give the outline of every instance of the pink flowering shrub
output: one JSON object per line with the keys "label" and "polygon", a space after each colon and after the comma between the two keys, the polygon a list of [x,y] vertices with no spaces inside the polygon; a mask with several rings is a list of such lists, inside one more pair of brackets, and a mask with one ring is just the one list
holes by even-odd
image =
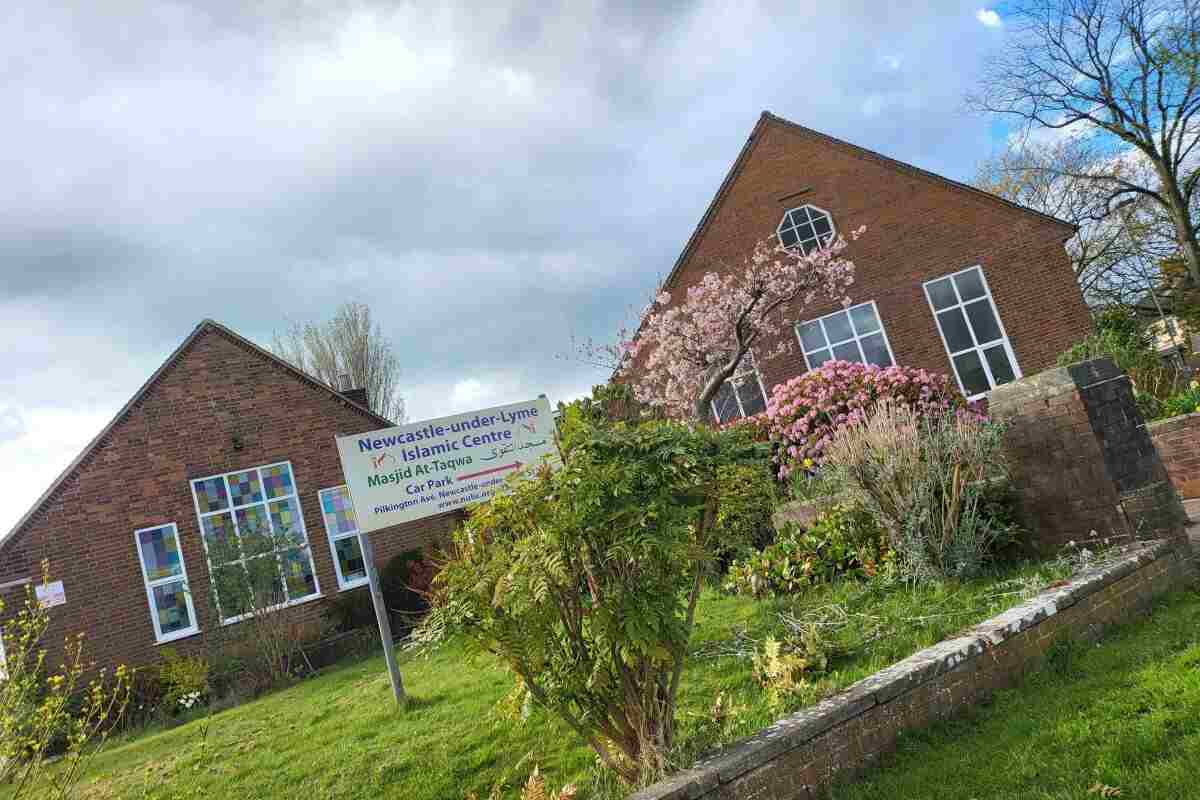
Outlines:
{"label": "pink flowering shrub", "polygon": [[820,463],[833,435],[839,428],[862,421],[882,398],[891,398],[913,408],[922,416],[931,412],[970,409],[949,376],[924,370],[896,366],[884,368],[845,361],[829,361],[818,368],[774,387],[764,415],[771,439],[776,444],[775,459],[781,481],[798,468],[810,470]]}

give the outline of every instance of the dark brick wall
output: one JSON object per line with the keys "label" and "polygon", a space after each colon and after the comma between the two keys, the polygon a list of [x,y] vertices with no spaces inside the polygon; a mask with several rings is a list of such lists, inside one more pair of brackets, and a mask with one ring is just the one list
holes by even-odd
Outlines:
{"label": "dark brick wall", "polygon": [[857,683],[844,692],[786,718],[665,781],[634,794],[629,800],[812,800],[829,796],[831,786],[854,778],[894,751],[901,734],[959,715],[990,697],[996,690],[1012,686],[1038,667],[1050,647],[1061,638],[1095,640],[1107,626],[1147,613],[1154,598],[1189,581],[1189,575],[1174,547],[1162,542],[1133,546],[1125,555],[1077,575],[1073,579],[953,638],[920,652]]}
{"label": "dark brick wall", "polygon": [[1068,542],[1108,536],[1167,539],[1188,551],[1185,513],[1136,404],[1129,379],[1107,358],[1051,369],[995,390],[990,399],[990,414],[1006,423],[1005,444],[1026,528],[1032,532],[1036,549],[1053,553]]}
{"label": "dark brick wall", "polygon": [[[707,271],[735,270],[757,241],[773,234],[785,210],[807,203],[826,209],[843,234],[865,224],[869,230],[846,251],[859,268],[849,295],[854,303],[875,300],[898,364],[953,374],[923,290],[923,282],[975,265],[982,266],[1023,374],[1032,374],[1052,365],[1057,355],[1091,331],[1092,324],[1062,243],[1070,231],[1059,224],[894,165],[874,156],[805,134],[778,122],[762,125],[744,166],[728,189],[724,201],[682,265],[673,290],[693,284]],[[805,371],[804,359],[797,346],[791,354],[759,362],[766,389]],[[835,303],[821,302],[810,307],[785,310],[788,321],[811,319],[838,309]],[[774,349],[771,341],[755,348],[764,353]],[[790,327],[782,334],[794,343],[797,337]],[[780,199],[804,190],[797,198]]]}
{"label": "dark brick wall", "polygon": [[1171,482],[1180,495],[1186,499],[1200,498],[1200,413],[1193,413],[1151,423],[1147,428],[1161,456]]}
{"label": "dark brick wall", "polygon": [[[207,570],[189,484],[189,479],[286,460],[291,460],[322,598],[282,611],[300,620],[315,620],[339,590],[318,501],[318,490],[345,483],[333,436],[378,429],[380,422],[209,327],[201,334],[47,504],[45,508],[0,548],[0,585],[34,575],[42,558],[48,560],[52,579],[64,581],[68,604],[53,609],[49,644],[60,643],[67,633],[85,632],[88,656],[99,664],[143,664],[157,660],[157,649],[133,534],[135,529],[176,522],[202,633],[219,624],[210,608]],[[372,533],[379,564],[407,549],[427,547],[443,538],[458,517],[452,513]],[[4,594],[6,601],[19,600],[22,590],[15,587]],[[171,644],[183,650],[198,643],[194,637]]]}

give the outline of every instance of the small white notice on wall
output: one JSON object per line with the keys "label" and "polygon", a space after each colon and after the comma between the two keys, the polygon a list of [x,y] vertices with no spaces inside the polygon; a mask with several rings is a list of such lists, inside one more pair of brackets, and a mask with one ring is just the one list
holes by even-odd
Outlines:
{"label": "small white notice on wall", "polygon": [[66,604],[65,588],[62,581],[57,581],[50,583],[36,586],[36,596],[41,608],[48,608]]}

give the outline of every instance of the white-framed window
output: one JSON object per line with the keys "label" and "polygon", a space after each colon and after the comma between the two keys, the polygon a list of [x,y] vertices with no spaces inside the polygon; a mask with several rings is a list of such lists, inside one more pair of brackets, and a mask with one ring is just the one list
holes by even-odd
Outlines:
{"label": "white-framed window", "polygon": [[162,643],[192,635],[200,631],[188,582],[185,562],[176,524],[171,523],[135,530],[134,536],[156,641]]}
{"label": "white-framed window", "polygon": [[798,247],[805,255],[817,247],[827,245],[837,233],[831,217],[827,211],[812,205],[804,205],[785,212],[777,228],[777,236],[785,248]]}
{"label": "white-framed window", "polygon": [[981,267],[977,265],[924,284],[924,289],[944,345],[952,363],[961,391],[970,400],[980,399],[995,387],[1020,378],[1022,374],[998,313]]}
{"label": "white-framed window", "polygon": [[[255,612],[296,604],[320,596],[320,589],[313,562],[297,488],[290,461],[272,464],[191,480],[192,494],[208,563],[211,583],[225,624],[240,621]],[[264,604],[267,595],[274,601]]]}
{"label": "white-framed window", "polygon": [[877,365],[883,367],[893,366],[895,362],[888,338],[874,301],[868,301],[815,319],[797,324],[796,331],[808,369],[815,369],[827,361],[838,360]]}
{"label": "white-framed window", "polygon": [[711,402],[713,414],[719,424],[723,424],[744,417],[752,416],[766,410],[766,394],[759,374],[755,366],[751,355],[747,354],[734,375],[722,384]]}
{"label": "white-framed window", "polygon": [[340,590],[346,590],[366,585],[368,580],[356,516],[350,492],[346,485],[319,490],[319,500]]}

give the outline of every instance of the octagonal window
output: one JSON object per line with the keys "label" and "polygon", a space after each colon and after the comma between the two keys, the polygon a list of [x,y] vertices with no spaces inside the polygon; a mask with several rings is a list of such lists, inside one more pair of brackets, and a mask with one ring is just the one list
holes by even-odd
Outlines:
{"label": "octagonal window", "polygon": [[812,205],[805,205],[786,212],[776,230],[781,243],[787,248],[798,247],[802,253],[807,254],[817,247],[827,245],[835,235],[835,229],[830,214],[824,210]]}

